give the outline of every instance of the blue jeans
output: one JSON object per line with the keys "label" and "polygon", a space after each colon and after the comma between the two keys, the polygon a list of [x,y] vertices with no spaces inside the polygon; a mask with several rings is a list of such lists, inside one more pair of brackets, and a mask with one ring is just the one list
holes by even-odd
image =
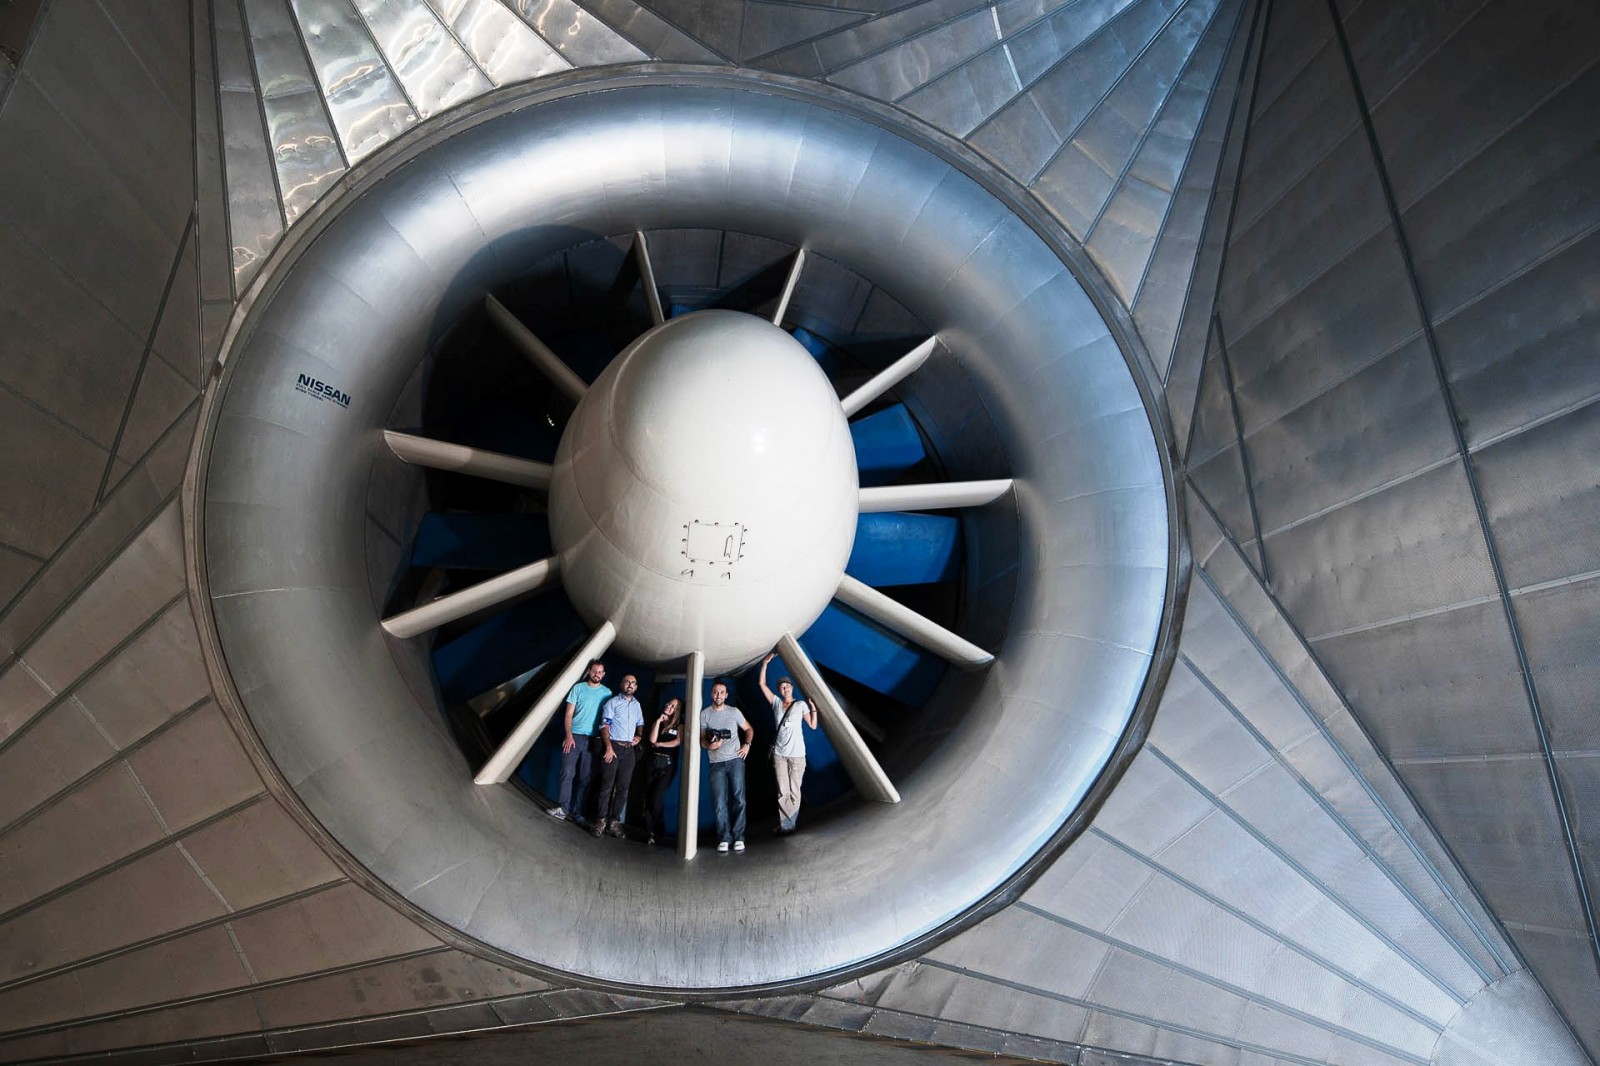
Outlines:
{"label": "blue jeans", "polygon": [[[730,843],[744,839],[746,824],[745,764],[743,759],[734,758],[709,764],[710,782],[714,805],[716,825],[719,841]],[[730,828],[729,794],[732,790],[732,823]]]}
{"label": "blue jeans", "polygon": [[581,821],[588,817],[587,802],[591,788],[593,773],[603,749],[592,735],[574,734],[575,745],[572,751],[562,753],[557,804],[566,811],[574,820]]}

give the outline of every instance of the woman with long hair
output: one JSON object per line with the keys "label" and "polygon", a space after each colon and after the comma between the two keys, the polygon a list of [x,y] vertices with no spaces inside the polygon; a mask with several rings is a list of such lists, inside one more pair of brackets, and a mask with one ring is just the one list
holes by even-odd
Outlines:
{"label": "woman with long hair", "polygon": [[682,700],[673,698],[668,701],[650,727],[649,740],[651,751],[646,777],[646,801],[644,818],[648,844],[656,844],[658,835],[665,834],[664,813],[664,800],[676,774],[682,740],[681,731]]}

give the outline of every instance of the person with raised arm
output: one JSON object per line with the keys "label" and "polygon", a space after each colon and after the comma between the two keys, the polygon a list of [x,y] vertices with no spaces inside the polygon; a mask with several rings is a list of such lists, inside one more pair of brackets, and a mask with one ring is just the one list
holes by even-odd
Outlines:
{"label": "person with raised arm", "polygon": [[771,755],[778,788],[779,821],[774,831],[778,836],[794,832],[801,800],[801,790],[806,764],[806,753],[802,724],[814,730],[818,728],[818,712],[804,700],[797,699],[793,683],[786,677],[778,679],[776,695],[767,685],[767,672],[770,662],[777,656],[771,652],[763,659],[759,674],[760,689],[772,710],[777,728],[777,736]]}

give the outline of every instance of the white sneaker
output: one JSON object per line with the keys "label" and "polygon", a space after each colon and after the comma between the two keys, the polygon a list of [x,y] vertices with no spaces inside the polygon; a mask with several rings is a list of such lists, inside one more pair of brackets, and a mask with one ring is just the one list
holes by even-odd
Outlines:
{"label": "white sneaker", "polygon": [[734,852],[741,852],[745,851],[745,843],[743,840],[739,840],[734,843],[733,848]]}
{"label": "white sneaker", "polygon": [[[720,853],[728,853],[729,849],[729,845],[727,841],[723,841],[718,843],[717,850]],[[742,842],[741,847],[742,849]]]}
{"label": "white sneaker", "polygon": [[568,816],[564,808],[558,806],[548,812],[551,817],[557,820],[566,820]]}

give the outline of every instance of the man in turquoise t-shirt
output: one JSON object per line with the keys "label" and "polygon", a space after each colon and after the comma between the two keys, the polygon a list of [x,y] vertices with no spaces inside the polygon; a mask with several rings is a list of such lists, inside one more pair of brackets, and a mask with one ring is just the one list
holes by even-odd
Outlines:
{"label": "man in turquoise t-shirt", "polygon": [[564,710],[565,735],[563,740],[558,805],[548,813],[558,819],[571,818],[576,824],[583,825],[589,787],[599,753],[598,737],[601,706],[613,693],[602,683],[605,673],[604,664],[597,660],[589,665],[585,679],[573,685],[567,695]]}

